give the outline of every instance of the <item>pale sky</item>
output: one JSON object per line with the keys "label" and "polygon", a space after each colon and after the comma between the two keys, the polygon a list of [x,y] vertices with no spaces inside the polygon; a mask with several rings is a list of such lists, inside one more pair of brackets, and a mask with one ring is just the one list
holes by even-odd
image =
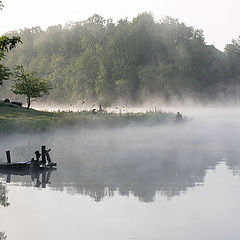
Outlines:
{"label": "pale sky", "polygon": [[121,18],[128,17],[130,20],[139,13],[146,11],[152,13],[156,20],[160,19],[166,16],[177,18],[188,26],[192,26],[195,28],[202,28],[208,44],[213,44],[218,48],[223,50],[225,45],[235,39],[240,35],[240,13],[239,15],[240,4],[239,0],[177,0],[123,0],[119,1],[107,0],[89,0],[85,1],[73,0],[64,1],[60,0],[3,0],[4,7],[0,14],[0,35],[10,30],[16,30],[20,28],[28,27],[40,26],[44,29],[50,25],[63,24],[69,21],[79,21],[84,20],[96,13],[106,18],[111,18],[115,21]]}

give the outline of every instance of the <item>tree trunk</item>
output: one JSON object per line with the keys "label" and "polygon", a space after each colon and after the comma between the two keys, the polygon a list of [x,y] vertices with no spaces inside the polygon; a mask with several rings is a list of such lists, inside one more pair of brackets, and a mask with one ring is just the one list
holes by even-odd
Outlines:
{"label": "tree trunk", "polygon": [[27,100],[27,109],[29,109],[31,101],[30,102],[30,97],[28,97]]}

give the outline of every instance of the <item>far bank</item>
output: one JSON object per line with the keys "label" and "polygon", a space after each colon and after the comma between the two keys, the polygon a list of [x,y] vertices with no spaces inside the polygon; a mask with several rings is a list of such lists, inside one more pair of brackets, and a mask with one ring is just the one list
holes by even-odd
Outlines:
{"label": "far bank", "polygon": [[143,113],[113,113],[104,111],[102,112],[92,113],[92,111],[78,111],[80,112],[64,111],[51,112],[45,111],[39,111],[32,109],[27,109],[10,103],[6,103],[0,102],[0,134],[21,133],[40,132],[53,130],[65,128],[72,128],[76,127],[81,128],[90,128],[113,127],[122,127],[133,124],[133,125],[152,126],[157,124],[161,124],[173,122],[175,119],[175,114],[171,113],[167,113],[159,111],[150,111]]}

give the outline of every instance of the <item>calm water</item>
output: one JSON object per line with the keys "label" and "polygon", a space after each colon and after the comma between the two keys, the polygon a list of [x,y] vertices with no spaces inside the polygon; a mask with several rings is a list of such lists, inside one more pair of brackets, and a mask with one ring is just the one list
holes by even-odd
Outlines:
{"label": "calm water", "polygon": [[49,240],[56,239],[101,239],[105,240],[144,239],[156,240],[163,239],[205,239],[238,239],[240,232],[240,120],[238,112],[229,112],[225,114],[216,114],[203,119],[199,116],[193,121],[184,126],[168,125],[153,127],[136,128],[132,126],[122,129],[81,130],[62,131],[38,135],[15,135],[0,138],[0,161],[5,161],[5,151],[11,149],[12,161],[27,160],[33,157],[34,151],[44,144],[52,148],[51,155],[53,160],[58,163],[58,169],[50,175],[42,176],[8,176],[8,184],[6,175],[1,175],[0,190],[0,232],[4,233],[8,240],[23,239]]}

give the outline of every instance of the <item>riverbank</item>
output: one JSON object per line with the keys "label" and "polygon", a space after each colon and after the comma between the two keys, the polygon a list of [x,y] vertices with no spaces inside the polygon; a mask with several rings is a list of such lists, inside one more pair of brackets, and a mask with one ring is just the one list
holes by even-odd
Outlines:
{"label": "riverbank", "polygon": [[156,112],[151,111],[144,113],[126,113],[122,114],[103,112],[94,114],[90,111],[72,112],[61,111],[55,112],[39,111],[32,109],[28,109],[14,105],[15,104],[0,102],[0,134],[4,134],[16,132],[18,133],[33,132],[39,132],[53,130],[61,128],[70,128],[74,127],[85,128],[113,127],[120,127],[132,124],[145,125],[154,125],[162,123],[173,122],[175,115],[171,113],[166,113],[158,111]]}

